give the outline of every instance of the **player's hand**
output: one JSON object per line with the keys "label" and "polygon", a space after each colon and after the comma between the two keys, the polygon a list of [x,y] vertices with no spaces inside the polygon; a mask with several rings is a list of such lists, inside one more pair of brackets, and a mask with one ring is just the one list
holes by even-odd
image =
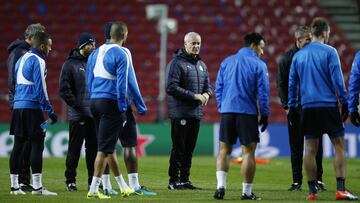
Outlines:
{"label": "player's hand", "polygon": [[341,106],[341,111],[342,121],[345,122],[349,114],[348,105],[347,103],[343,104]]}
{"label": "player's hand", "polygon": [[205,103],[202,105],[206,106],[208,102],[210,97],[208,93],[204,92],[206,93],[203,93],[202,95],[205,99]]}
{"label": "player's hand", "polygon": [[195,94],[194,97],[195,100],[198,100],[201,105],[204,105],[206,101],[206,98],[201,94]]}
{"label": "player's hand", "polygon": [[259,123],[259,125],[263,126],[261,128],[261,132],[264,132],[266,129],[268,125],[268,116],[261,116]]}
{"label": "player's hand", "polygon": [[297,108],[291,107],[290,109],[289,107],[288,115],[288,119],[290,123],[290,125],[293,125],[299,121],[300,116],[298,111]]}
{"label": "player's hand", "polygon": [[357,111],[355,112],[351,112],[350,115],[350,120],[353,125],[357,127],[359,127],[360,125],[360,116],[358,112]]}
{"label": "player's hand", "polygon": [[49,117],[51,120],[50,124],[52,124],[56,123],[58,119],[56,114],[54,113],[56,112],[53,112],[49,114]]}

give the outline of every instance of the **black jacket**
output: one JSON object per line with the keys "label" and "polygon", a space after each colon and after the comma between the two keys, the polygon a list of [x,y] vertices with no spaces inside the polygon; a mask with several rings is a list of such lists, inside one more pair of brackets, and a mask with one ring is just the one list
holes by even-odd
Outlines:
{"label": "black jacket", "polygon": [[299,49],[294,44],[294,46],[282,55],[279,61],[278,67],[277,78],[277,85],[282,105],[283,109],[288,109],[288,86],[289,76],[292,59],[295,54]]}
{"label": "black jacket", "polygon": [[7,61],[8,73],[8,80],[9,98],[10,106],[12,109],[15,91],[15,83],[16,85],[15,77],[15,67],[16,63],[21,56],[25,54],[29,50],[31,46],[24,40],[17,39],[8,46],[7,50],[9,54]]}
{"label": "black jacket", "polygon": [[178,49],[174,54],[173,58],[167,66],[167,74],[166,91],[168,95],[168,108],[169,118],[173,119],[180,118],[192,118],[201,119],[203,116],[203,108],[199,102],[194,99],[194,94],[201,94],[207,92],[211,97],[212,91],[207,67],[203,61],[199,57],[195,58],[187,54],[184,49]]}
{"label": "black jacket", "polygon": [[64,63],[62,67],[59,84],[59,92],[60,96],[66,103],[69,106],[68,111],[68,119],[73,121],[82,120],[87,118],[92,117],[90,110],[90,101],[87,87],[86,82],[86,64],[88,58],[81,55],[79,49],[75,49],[70,52],[68,59]]}

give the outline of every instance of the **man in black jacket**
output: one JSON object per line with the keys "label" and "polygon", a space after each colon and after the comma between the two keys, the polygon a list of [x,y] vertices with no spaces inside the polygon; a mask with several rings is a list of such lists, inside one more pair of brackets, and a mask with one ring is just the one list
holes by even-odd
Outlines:
{"label": "man in black jacket", "polygon": [[[27,28],[24,33],[24,39],[17,39],[10,44],[7,49],[9,55],[7,60],[8,74],[8,80],[9,98],[10,108],[12,111],[13,107],[15,89],[15,65],[19,58],[29,51],[32,44],[32,40],[36,32],[45,32],[45,27],[39,23],[35,24],[30,24]],[[24,150],[21,156],[23,156],[23,165],[21,168],[22,170],[19,175],[19,181],[21,189],[26,192],[32,191],[32,188],[30,184],[30,157],[31,147],[30,142],[25,142]]]}
{"label": "man in black jacket", "polygon": [[65,173],[66,181],[66,186],[68,191],[77,191],[76,182],[76,171],[80,155],[81,148],[85,138],[86,161],[88,173],[88,184],[90,186],[94,170],[94,163],[97,151],[95,124],[90,109],[90,101],[85,76],[87,59],[90,54],[95,48],[95,38],[90,33],[84,32],[79,35],[76,49],[71,50],[69,57],[65,62],[62,67],[59,85],[59,91],[61,98],[65,101],[68,106],[69,134],[69,138],[68,151],[66,159],[66,169]]}
{"label": "man in black jacket", "polygon": [[168,189],[197,189],[189,180],[192,156],[196,143],[200,125],[200,121],[203,116],[203,108],[207,103],[212,93],[207,67],[201,59],[199,55],[201,44],[201,38],[199,34],[194,32],[190,32],[185,35],[184,42],[184,48],[176,50],[175,54],[167,66],[167,76],[166,91],[168,95],[168,103],[169,117],[171,120],[171,128],[172,148],[168,173],[170,177],[169,182]]}
{"label": "man in black jacket", "polygon": [[[301,26],[295,30],[295,43],[293,47],[282,55],[279,62],[278,66],[277,81],[277,86],[279,91],[279,95],[281,100],[282,106],[288,115],[289,110],[288,105],[288,83],[291,63],[292,59],[296,52],[307,44],[311,42],[311,35],[310,28],[305,26]],[[288,116],[288,128],[289,140],[291,155],[291,161],[293,181],[291,187],[287,190],[292,191],[301,191],[302,179],[302,170],[303,156],[304,136],[301,132],[300,125],[300,113],[299,113],[295,123],[291,123]],[[319,147],[316,158],[317,164],[317,181],[317,186],[318,190],[326,190],[323,182],[322,181],[323,168],[322,167],[322,155],[323,151],[322,146],[322,142],[319,142]],[[299,111],[301,109],[299,106]]]}

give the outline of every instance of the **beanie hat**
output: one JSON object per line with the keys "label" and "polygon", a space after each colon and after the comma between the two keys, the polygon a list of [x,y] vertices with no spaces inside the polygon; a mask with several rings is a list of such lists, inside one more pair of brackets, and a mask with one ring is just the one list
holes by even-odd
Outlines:
{"label": "beanie hat", "polygon": [[106,40],[111,39],[110,33],[112,24],[112,22],[107,22],[104,27],[104,32],[105,38],[108,39]]}
{"label": "beanie hat", "polygon": [[95,42],[95,39],[93,35],[87,32],[84,32],[80,34],[78,38],[77,45],[79,49],[81,49],[87,45],[89,43]]}

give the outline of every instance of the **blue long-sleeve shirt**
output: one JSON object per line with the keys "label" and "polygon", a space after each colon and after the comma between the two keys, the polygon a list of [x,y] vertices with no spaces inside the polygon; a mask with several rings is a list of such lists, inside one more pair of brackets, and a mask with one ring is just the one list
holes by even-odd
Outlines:
{"label": "blue long-sleeve shirt", "polygon": [[128,73],[130,64],[130,60],[123,48],[116,44],[108,42],[98,48],[90,54],[87,64],[87,69],[86,71],[89,94],[91,99],[107,99],[116,100],[118,104],[119,112],[125,112],[128,106],[127,102],[128,80]]}
{"label": "blue long-sleeve shirt", "polygon": [[269,84],[267,65],[262,61],[252,49],[248,48],[242,48],[234,55],[227,58],[221,63],[216,82],[216,96],[219,113],[240,113],[252,115],[258,115],[258,102],[260,109],[260,114],[263,116],[269,116],[270,89]]}
{"label": "blue long-sleeve shirt", "polygon": [[13,109],[42,109],[49,114],[53,112],[53,108],[50,102],[48,97],[45,79],[46,75],[46,64],[44,60],[45,55],[37,50],[32,48],[30,48],[31,51],[24,54],[17,62],[15,66],[15,73],[16,83]]}
{"label": "blue long-sleeve shirt", "polygon": [[289,107],[298,107],[298,89],[300,83],[300,92],[302,108],[331,107],[336,107],[339,99],[340,103],[343,104],[347,103],[347,93],[344,82],[339,58],[336,49],[328,45],[318,42],[312,42],[296,53],[292,61],[289,79]]}
{"label": "blue long-sleeve shirt", "polygon": [[348,103],[349,111],[352,112],[357,112],[358,110],[359,101],[360,83],[360,51],[358,51],[353,61],[350,75],[349,84],[349,98]]}
{"label": "blue long-sleeve shirt", "polygon": [[128,102],[129,106],[132,100],[137,109],[139,114],[144,114],[147,112],[147,108],[140,92],[136,77],[135,72],[132,61],[132,56],[130,51],[128,48],[122,47],[122,48],[126,53],[129,59],[130,59],[128,83],[128,91],[131,101]]}

